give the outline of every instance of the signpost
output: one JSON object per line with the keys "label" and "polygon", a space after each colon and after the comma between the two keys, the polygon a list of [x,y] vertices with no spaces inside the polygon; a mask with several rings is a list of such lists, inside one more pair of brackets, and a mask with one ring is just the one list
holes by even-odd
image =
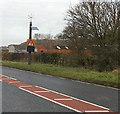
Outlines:
{"label": "signpost", "polygon": [[27,42],[27,52],[34,52],[35,48],[35,41],[31,39],[28,39]]}
{"label": "signpost", "polygon": [[35,46],[34,42],[35,43],[33,39],[32,41],[32,17],[30,17],[30,21],[29,32],[29,39],[27,41],[27,51],[29,52],[28,59],[28,65],[31,65],[31,61],[32,57],[31,56],[31,52],[34,52],[35,47],[34,44]]}
{"label": "signpost", "polygon": [[29,52],[28,61],[28,65],[31,65],[31,58],[32,60],[31,56],[31,52],[34,52],[35,50],[35,41],[36,40],[32,39],[32,30],[38,30],[38,31],[40,30],[36,27],[32,27],[32,17],[30,15],[30,20],[29,33],[29,39],[27,39],[27,45],[26,43],[27,47],[27,52]]}

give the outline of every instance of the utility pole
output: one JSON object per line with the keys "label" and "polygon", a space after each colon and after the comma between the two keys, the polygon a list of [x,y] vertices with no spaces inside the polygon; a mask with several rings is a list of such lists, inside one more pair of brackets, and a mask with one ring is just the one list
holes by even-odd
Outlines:
{"label": "utility pole", "polygon": [[[32,17],[30,17],[30,21],[29,30],[29,39],[32,39]],[[32,54],[31,56],[31,51],[29,51],[28,58],[28,65],[31,65],[32,56],[31,58]]]}

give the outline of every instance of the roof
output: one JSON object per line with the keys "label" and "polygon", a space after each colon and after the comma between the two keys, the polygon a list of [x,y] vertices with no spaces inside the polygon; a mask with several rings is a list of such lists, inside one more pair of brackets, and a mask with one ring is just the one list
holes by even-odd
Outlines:
{"label": "roof", "polygon": [[14,44],[10,44],[9,46],[8,44],[8,47],[11,46],[17,47],[19,45]]}
{"label": "roof", "polygon": [[55,45],[57,46],[53,46],[53,49],[69,49],[69,46],[65,46]]}

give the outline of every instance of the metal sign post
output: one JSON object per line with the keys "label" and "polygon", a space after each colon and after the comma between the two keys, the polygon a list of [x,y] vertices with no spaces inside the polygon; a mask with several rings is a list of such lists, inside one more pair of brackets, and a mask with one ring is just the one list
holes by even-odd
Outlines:
{"label": "metal sign post", "polygon": [[[32,17],[30,17],[30,21],[29,32],[29,39],[32,39]],[[28,59],[28,65],[31,65],[31,61],[32,59],[31,55],[31,51],[28,50],[28,45],[27,47],[27,51],[29,52]]]}
{"label": "metal sign post", "polygon": [[35,51],[35,41],[36,40],[32,39],[32,30],[40,30],[36,27],[32,27],[32,17],[30,15],[30,20],[29,33],[29,39],[27,39],[27,52],[29,52],[28,57],[28,65],[31,65],[32,58],[31,55],[32,57],[31,53]]}

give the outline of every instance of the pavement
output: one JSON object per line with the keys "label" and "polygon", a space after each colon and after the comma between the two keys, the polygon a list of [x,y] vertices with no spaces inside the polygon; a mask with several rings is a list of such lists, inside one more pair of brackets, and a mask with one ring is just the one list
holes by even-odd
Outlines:
{"label": "pavement", "polygon": [[[72,98],[76,98],[81,100],[86,101],[90,103],[96,104],[100,106],[109,108],[111,111],[118,112],[118,90],[113,88],[104,87],[92,84],[86,83],[81,82],[69,79],[58,77],[53,76],[49,75],[45,75],[27,71],[15,69],[14,68],[2,67],[2,75],[8,76],[9,77],[14,78],[19,81],[24,83],[29,84],[35,87],[36,86],[37,86],[50,90],[60,93],[64,94],[71,97]],[[5,112],[73,112],[76,110],[73,110],[67,107],[61,105],[54,102],[54,103],[49,100],[45,99],[41,97],[36,96],[35,94],[31,94],[30,92],[23,91],[16,86],[13,86],[14,83],[8,84],[10,83],[3,82],[2,85],[2,111]],[[23,88],[21,89],[25,89],[27,88]]]}

